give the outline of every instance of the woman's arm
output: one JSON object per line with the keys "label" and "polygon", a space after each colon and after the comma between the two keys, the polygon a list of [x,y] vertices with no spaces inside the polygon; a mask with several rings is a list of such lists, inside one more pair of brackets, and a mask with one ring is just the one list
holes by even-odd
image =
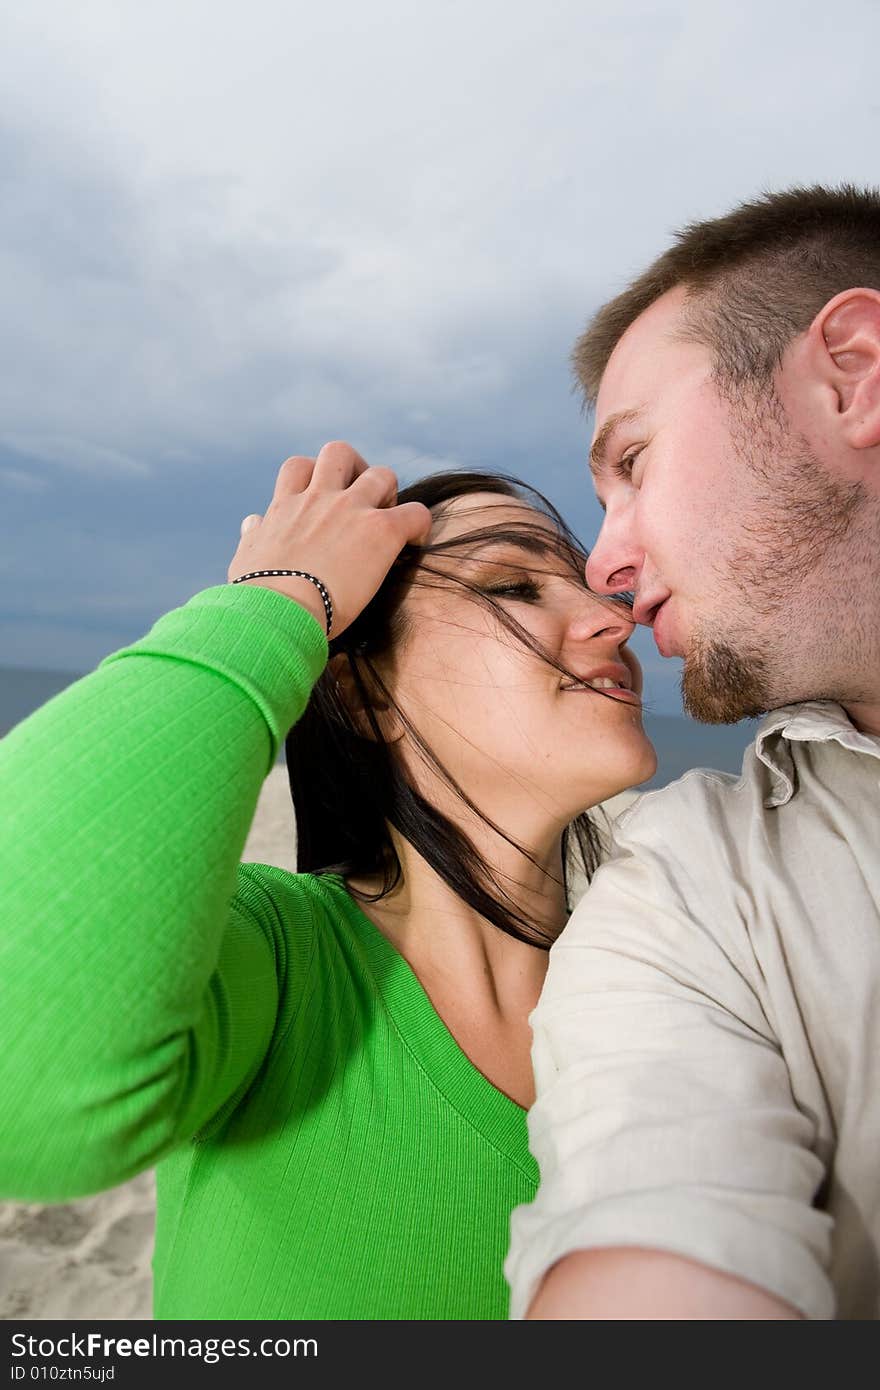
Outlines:
{"label": "woman's arm", "polygon": [[229,585],[206,590],[159,620],[146,638],[111,657],[11,731],[0,747],[4,831],[0,843],[0,1191],[18,1200],[60,1200],[111,1185],[146,1167],[201,1124],[255,1069],[271,1036],[278,999],[272,942],[242,910],[231,911],[237,868],[261,787],[286,731],[297,719],[326,660],[326,640],[316,621],[286,597],[262,588]]}
{"label": "woman's arm", "polygon": [[[263,781],[327,659],[327,637],[305,606],[316,604],[316,588],[303,580],[270,580],[209,588],[159,620],[146,638],[113,655],[10,732],[0,749],[0,1196],[21,1200],[63,1200],[108,1187],[151,1165],[237,1097],[256,1073],[272,1035],[278,1003],[279,939],[270,916],[249,892],[235,894],[239,861]],[[320,575],[333,597],[336,636],[373,596],[404,543],[427,534],[431,513],[416,503],[396,507],[396,479],[387,469],[371,469],[346,445],[323,448],[316,461],[296,457],[282,465],[267,514],[242,536],[228,578],[253,570],[295,568]]]}

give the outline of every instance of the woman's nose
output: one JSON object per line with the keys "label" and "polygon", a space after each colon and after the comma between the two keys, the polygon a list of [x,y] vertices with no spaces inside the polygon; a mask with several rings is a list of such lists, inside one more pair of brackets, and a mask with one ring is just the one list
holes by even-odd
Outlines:
{"label": "woman's nose", "polygon": [[610,599],[587,595],[586,600],[573,616],[570,625],[570,634],[573,639],[581,642],[602,636],[617,646],[623,645],[630,637],[636,625],[628,605]]}

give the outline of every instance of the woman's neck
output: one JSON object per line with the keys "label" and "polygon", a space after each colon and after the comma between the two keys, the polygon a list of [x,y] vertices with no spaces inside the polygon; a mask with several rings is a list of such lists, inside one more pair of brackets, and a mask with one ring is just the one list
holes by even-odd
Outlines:
{"label": "woman's neck", "polygon": [[563,928],[567,915],[562,876],[561,837],[533,863],[517,851],[495,857],[503,861],[488,864],[516,906],[518,916],[534,929],[539,945],[529,945],[495,926],[460,897],[412,846],[395,834],[394,839],[402,870],[400,883],[390,894],[376,902],[364,902],[360,893],[375,893],[380,885],[378,879],[349,879],[348,884],[363,911],[409,963],[430,995],[456,996],[462,1004],[478,1012],[486,1011],[497,1019],[523,1020],[536,1002],[546,972],[547,946]]}
{"label": "woman's neck", "polygon": [[[530,1057],[531,1037],[528,1019],[538,1000],[549,960],[546,945],[531,945],[498,928],[465,902],[408,843],[393,835],[401,866],[401,881],[394,891],[375,903],[358,899],[361,909],[408,962],[434,1008],[463,1052],[493,1085],[526,1110],[534,1101],[534,1081]],[[557,835],[534,863],[508,846],[493,860],[480,845],[489,866],[516,905],[517,912],[545,943],[556,938],[568,914],[562,882],[562,840]],[[349,891],[376,892],[381,883],[367,879],[349,879]]]}

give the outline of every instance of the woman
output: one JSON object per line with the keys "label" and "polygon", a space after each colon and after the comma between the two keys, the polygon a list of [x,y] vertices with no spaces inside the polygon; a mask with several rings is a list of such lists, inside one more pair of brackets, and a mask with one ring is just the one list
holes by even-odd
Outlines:
{"label": "woman", "polygon": [[[638,662],[624,647],[634,627],[627,606],[590,596],[583,583],[583,555],[549,504],[532,505],[510,480],[475,474],[440,475],[397,495],[394,475],[334,443],[316,458],[285,461],[266,515],[247,518],[224,585],[205,590],[15,728],[2,745],[4,805],[16,808],[3,842],[4,928],[0,1165],[3,1195],[22,1200],[63,1200],[111,1186],[158,1162],[154,1313],[161,1318],[505,1318],[508,1301],[502,1270],[511,1208],[533,1196],[538,1174],[527,1149],[526,1109],[532,1098],[528,1020],[545,972],[547,949],[564,924],[571,841],[589,875],[601,851],[597,829],[581,810],[653,774],[655,755],[641,727]],[[288,763],[298,827],[298,874],[239,862],[262,782],[288,730]]]}

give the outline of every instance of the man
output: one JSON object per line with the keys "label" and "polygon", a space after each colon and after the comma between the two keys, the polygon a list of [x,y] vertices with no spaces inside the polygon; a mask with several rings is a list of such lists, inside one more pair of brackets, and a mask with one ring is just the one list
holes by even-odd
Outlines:
{"label": "man", "polygon": [[597,592],[634,591],[636,620],[653,627],[660,654],[683,657],[682,693],[687,712],[708,723],[765,715],[739,778],[700,770],[641,798],[618,823],[617,842],[551,953],[547,982],[532,1020],[538,1097],[529,1124],[542,1182],[534,1204],[515,1211],[508,1263],[513,1318],[877,1318],[880,1302],[880,193],[847,188],[789,190],[740,207],[725,217],[692,226],[624,293],[601,309],[575,348],[576,372],[597,417],[590,467],[605,518],[586,573]]}

